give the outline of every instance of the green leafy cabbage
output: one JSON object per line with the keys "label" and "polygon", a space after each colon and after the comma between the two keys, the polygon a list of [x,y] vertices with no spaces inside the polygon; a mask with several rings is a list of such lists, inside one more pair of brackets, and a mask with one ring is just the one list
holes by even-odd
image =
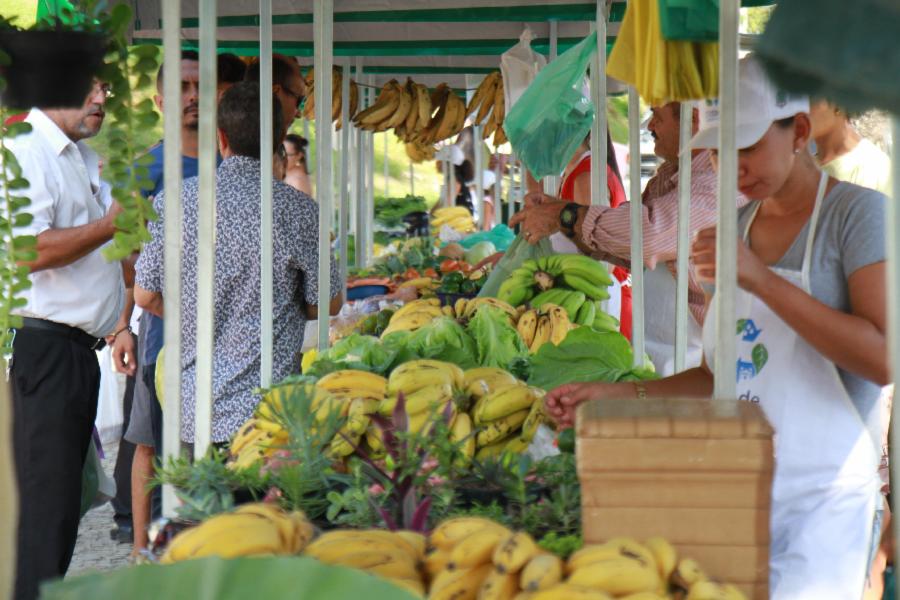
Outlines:
{"label": "green leafy cabbage", "polygon": [[454,320],[448,317],[438,317],[409,335],[407,342],[408,349],[420,357],[439,360],[453,363],[465,369],[477,366],[475,342],[465,329]]}
{"label": "green leafy cabbage", "polygon": [[477,365],[497,367],[507,369],[514,360],[519,357],[527,357],[528,350],[515,328],[511,325],[507,314],[500,309],[490,306],[481,306],[468,324],[467,330],[474,340],[476,352]]}

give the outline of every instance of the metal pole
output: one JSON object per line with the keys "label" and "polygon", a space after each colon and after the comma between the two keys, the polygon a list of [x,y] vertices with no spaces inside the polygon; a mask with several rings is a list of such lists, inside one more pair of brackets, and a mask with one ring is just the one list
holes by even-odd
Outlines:
{"label": "metal pole", "polygon": [[606,23],[605,0],[597,0],[597,8],[596,21],[593,25],[597,33],[597,51],[591,59],[590,82],[591,101],[596,110],[595,118],[591,131],[591,205],[609,206],[607,172],[606,165],[608,161],[606,140],[607,134],[607,115],[606,106],[607,90],[606,67]]}
{"label": "metal pole", "polygon": [[353,127],[350,121],[350,96],[351,62],[348,58],[343,61],[341,124],[341,157],[340,168],[342,176],[339,180],[340,190],[340,210],[338,235],[340,260],[339,269],[342,297],[346,299],[348,268],[348,242],[350,215],[350,190],[348,185],[352,180],[350,163],[351,131]]}
{"label": "metal pole", "polygon": [[[893,382],[896,388],[898,375],[900,371],[900,211],[894,201],[890,200],[886,203],[887,227],[887,242],[889,348],[891,356],[891,369]],[[900,116],[894,116],[892,136],[893,199],[900,199]],[[900,481],[900,463],[891,452],[890,468],[892,481]],[[890,431],[889,449],[900,448],[900,429],[893,427]],[[891,410],[890,423],[896,423],[900,412],[900,405],[895,400]],[[895,539],[900,539],[900,518],[893,518],[892,523]],[[900,545],[895,545],[894,564],[900,564]],[[892,513],[897,516],[897,503],[892,503]]]}
{"label": "metal pole", "polygon": [[718,190],[719,200],[717,228],[715,314],[715,328],[716,340],[714,374],[714,398],[727,400],[736,398],[736,379],[735,296],[737,285],[736,263],[737,243],[737,218],[736,201],[737,179],[736,122],[737,113],[739,0],[722,0],[719,5],[720,57],[719,65],[720,97],[720,117],[718,159]]}
{"label": "metal pole", "polygon": [[383,176],[384,196],[385,198],[389,197],[389,168],[388,159],[389,137],[389,132],[385,131],[383,134]]}
{"label": "metal pole", "polygon": [[[308,119],[304,118],[302,120],[302,126],[303,136],[309,143],[310,139],[310,123]],[[313,156],[311,151],[306,151],[306,164],[307,170],[310,174],[314,172]],[[315,191],[314,198],[318,195],[316,189]],[[308,149],[311,150],[311,147]]]}
{"label": "metal pole", "polygon": [[413,163],[411,158],[409,161],[409,173],[410,195],[415,196],[414,168]]}
{"label": "metal pole", "polygon": [[[549,62],[554,61],[558,55],[558,22],[552,19],[549,23]],[[542,181],[544,193],[550,195],[554,196],[558,193],[559,187],[559,175],[545,176]],[[524,176],[522,180],[524,181]]]}
{"label": "metal pole", "polygon": [[690,239],[691,165],[691,152],[686,150],[691,139],[693,106],[691,102],[682,102],[680,109],[680,142],[678,196],[676,308],[675,361],[675,373],[685,370],[687,346],[687,335],[689,319],[688,291]]}
{"label": "metal pole", "polygon": [[494,213],[494,223],[498,223],[502,222],[503,207],[502,194],[503,192],[501,174],[502,176],[501,161],[501,155],[498,149],[495,148],[496,153],[495,174],[495,180],[493,194],[494,204],[495,208]]}
{"label": "metal pole", "polygon": [[630,208],[631,230],[631,274],[633,298],[632,309],[632,340],[634,351],[634,365],[639,366],[644,365],[644,307],[643,280],[644,258],[643,254],[642,205],[640,182],[640,118],[639,95],[633,87],[628,89],[629,150]]}
{"label": "metal pole", "polygon": [[315,0],[313,17],[314,33],[314,65],[320,84],[315,86],[315,113],[316,153],[316,182],[319,218],[318,312],[318,350],[326,350],[329,343],[329,309],[331,294],[330,269],[331,251],[331,242],[330,238],[333,213],[332,174],[332,124],[331,120],[332,90],[330,83],[332,67],[333,42],[333,7],[330,0]]}
{"label": "metal pole", "polygon": [[[475,204],[477,217],[476,226],[477,229],[482,229],[486,223],[484,204],[484,177],[482,153],[483,153],[482,134],[482,126],[476,124],[473,128],[473,140],[475,180],[476,186]],[[465,185],[464,181],[461,185]]]}
{"label": "metal pole", "polygon": [[[180,454],[181,400],[181,256],[182,222],[181,190],[182,186],[181,110],[170,110],[164,120],[164,167],[165,233],[164,252],[165,274],[164,313],[164,337],[166,348],[164,355],[164,396],[168,401],[168,407],[163,413],[163,459],[166,465]],[[181,20],[180,3],[171,2],[162,4],[164,61],[163,88],[165,106],[180,106],[181,75],[180,70],[180,24]],[[171,518],[176,516],[175,509],[180,503],[171,484],[165,484],[162,490],[162,511],[164,517]]]}
{"label": "metal pole", "polygon": [[[446,159],[444,164],[445,168],[446,194],[445,199],[446,206],[453,206],[455,201],[455,177],[454,166],[449,158],[449,151],[448,153],[448,158]],[[444,147],[449,149],[449,142]]]}
{"label": "metal pole", "polygon": [[273,289],[274,285],[273,274],[273,154],[270,150],[274,146],[273,121],[273,107],[269,92],[273,87],[272,46],[272,14],[271,3],[267,0],[259,0],[260,22],[259,28],[260,44],[260,114],[261,222],[260,235],[261,279],[261,361],[260,384],[264,389],[272,384],[273,362]]}
{"label": "metal pole", "polygon": [[[369,132],[367,146],[368,170],[367,197],[367,205],[366,218],[368,225],[367,229],[366,250],[366,266],[370,265],[373,257],[374,233],[374,170],[375,166],[374,161],[374,133]],[[375,75],[369,75],[368,79],[368,83],[373,89],[375,81]]]}
{"label": "metal pole", "polygon": [[216,204],[216,93],[217,71],[216,48],[216,0],[201,0],[199,6],[200,87],[199,102],[199,158],[198,165],[199,187],[198,226],[198,252],[196,378],[194,457],[199,458],[204,456],[211,441],[212,404],[213,400],[212,379],[214,348],[214,299]]}
{"label": "metal pole", "polygon": [[[365,156],[366,134],[362,129],[355,129],[356,148],[355,163],[355,188],[356,196],[354,200],[356,208],[355,249],[356,267],[361,268],[366,265],[365,246],[368,225],[366,221],[365,199],[366,189],[366,163]],[[370,104],[370,90],[363,85],[360,90],[359,107],[361,111]],[[358,82],[362,84],[367,83],[363,74],[362,59],[357,57],[356,70]]]}

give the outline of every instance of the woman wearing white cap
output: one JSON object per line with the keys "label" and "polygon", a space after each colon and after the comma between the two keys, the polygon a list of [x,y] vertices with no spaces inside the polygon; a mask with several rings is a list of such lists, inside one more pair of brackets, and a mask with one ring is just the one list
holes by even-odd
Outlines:
{"label": "woman wearing white cap", "polygon": [[[759,403],[775,429],[776,468],[771,503],[770,597],[794,600],[861,599],[875,540],[875,514],[879,507],[878,452],[881,425],[878,407],[880,387],[890,381],[886,338],[884,194],[830,178],[820,171],[807,148],[811,130],[808,99],[788,96],[773,87],[754,58],[748,56],[740,64],[737,137],[739,190],[752,201],[739,210],[738,289],[736,296],[738,351],[736,373],[739,396]],[[575,384],[551,390],[546,400],[550,414],[561,423],[572,423],[576,404],[601,397],[633,397],[711,396],[713,383],[710,367],[714,352],[713,317],[707,316],[704,332],[705,365],[668,378],[643,384]],[[699,232],[691,256],[698,280],[715,283],[715,229]],[[719,110],[709,102],[701,114],[701,129],[692,142],[694,148],[716,148]]]}

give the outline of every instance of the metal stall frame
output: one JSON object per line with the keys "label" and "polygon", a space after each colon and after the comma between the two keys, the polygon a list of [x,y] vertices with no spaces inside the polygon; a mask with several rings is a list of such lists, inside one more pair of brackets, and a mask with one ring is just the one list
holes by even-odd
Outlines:
{"label": "metal stall frame", "polygon": [[[331,269],[331,236],[334,207],[333,184],[332,123],[330,118],[332,103],[332,85],[314,85],[315,101],[316,164],[316,193],[319,223],[318,280],[318,350],[326,350],[329,343],[329,329],[331,289],[330,273]],[[333,59],[333,3],[329,0],[314,0],[314,29],[315,71],[319,76],[321,82],[330,82]]]}
{"label": "metal stall frame", "polygon": [[686,364],[688,326],[690,317],[688,299],[688,294],[690,239],[691,187],[692,154],[688,148],[692,131],[693,106],[692,102],[682,102],[680,107],[679,126],[679,162],[677,239],[676,282],[676,311],[674,368],[676,373],[685,370]]}
{"label": "metal stall frame", "polygon": [[267,150],[274,146],[274,126],[273,103],[262,99],[273,88],[272,25],[271,3],[267,0],[259,0],[260,18],[260,162],[261,202],[260,206],[261,222],[260,230],[261,302],[261,359],[260,386],[264,388],[271,386],[273,374],[273,312],[274,308],[273,247],[273,179],[263,174],[273,173],[273,154]]}

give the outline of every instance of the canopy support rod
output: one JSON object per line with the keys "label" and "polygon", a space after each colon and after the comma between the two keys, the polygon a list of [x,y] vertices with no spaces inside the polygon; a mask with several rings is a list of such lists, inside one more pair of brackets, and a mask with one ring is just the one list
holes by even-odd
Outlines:
{"label": "canopy support rod", "polygon": [[325,84],[315,86],[315,113],[316,153],[316,191],[319,213],[318,315],[318,347],[320,351],[327,349],[329,342],[329,309],[331,294],[330,269],[331,251],[331,242],[330,238],[334,203],[332,184],[332,124],[331,120],[332,90],[330,83],[333,57],[333,6],[329,0],[314,0],[314,64],[317,77]]}
{"label": "canopy support rod", "polygon": [[[168,409],[163,412],[163,459],[166,465],[180,454],[181,405],[181,260],[182,214],[181,194],[182,184],[181,111],[171,110],[164,119],[164,191],[164,230],[165,234],[164,249],[165,278],[164,311],[164,336],[166,351],[163,356],[164,380],[164,396],[168,401]],[[179,106],[181,89],[180,56],[180,2],[168,2],[162,4],[163,30],[163,58],[165,66],[163,77],[163,94],[165,106]],[[162,510],[164,518],[176,517],[175,509],[180,503],[171,484],[165,484],[162,489]]]}
{"label": "canopy support rod", "polygon": [[409,161],[409,177],[410,195],[415,196],[414,168],[412,158]]}
{"label": "canopy support rod", "polygon": [[486,225],[484,202],[484,186],[483,149],[482,134],[483,126],[476,124],[473,128],[473,146],[475,179],[476,189],[475,202],[477,218],[476,223],[476,228],[480,230]]}
{"label": "canopy support rod", "polygon": [[[367,228],[364,196],[366,187],[365,182],[365,132],[358,128],[354,127],[354,138],[356,142],[355,153],[355,196],[353,200],[356,207],[355,236],[355,266],[362,269],[365,265],[365,246],[364,242]],[[361,86],[359,94],[359,111],[369,106],[369,89]],[[364,84],[366,81],[363,75],[362,57],[356,57],[356,74],[358,82]]]}
{"label": "canopy support rod", "polygon": [[[549,62],[554,61],[558,55],[558,21],[554,20],[549,20]],[[559,188],[559,175],[553,175],[551,176],[545,176],[542,181],[543,189],[545,194],[553,196],[557,195]],[[523,181],[526,179],[523,176]]]}
{"label": "canopy support rod", "polygon": [[634,350],[634,366],[642,366],[644,362],[644,300],[643,271],[644,265],[641,184],[640,123],[640,100],[637,92],[633,87],[629,87],[628,94],[629,148],[629,159],[631,246],[631,276],[633,297],[632,312],[632,342]]}
{"label": "canopy support rod", "polygon": [[686,150],[691,139],[693,107],[691,102],[681,102],[680,113],[680,140],[678,195],[677,255],[675,361],[675,373],[685,370],[687,347],[687,336],[689,320],[688,290],[690,241],[691,165],[692,159],[691,152]]}
{"label": "canopy support rod", "polygon": [[273,70],[272,63],[272,14],[271,3],[267,0],[259,0],[260,20],[259,30],[260,48],[260,90],[267,91],[260,94],[260,116],[261,220],[260,233],[261,285],[261,361],[260,386],[266,388],[271,386],[273,371],[273,216],[273,153],[269,150],[274,147],[273,120],[273,104],[268,99],[268,90],[272,89]]}
{"label": "canopy support rod", "polygon": [[[893,198],[886,203],[887,219],[888,290],[889,330],[889,347],[891,355],[891,370],[893,382],[896,386],[900,369],[900,210],[894,200],[900,199],[900,145],[900,116],[894,116],[892,132],[893,148],[892,160]],[[893,481],[900,481],[900,460],[895,460],[895,454],[891,452],[890,463],[891,477]],[[889,444],[890,449],[900,448],[900,429],[892,426]],[[900,416],[900,403],[894,401],[891,411],[890,423],[895,424]],[[894,518],[892,522],[895,539],[900,539],[900,519]],[[895,545],[895,564],[900,564],[900,545]],[[892,509],[896,515],[897,504],[893,503]]]}
{"label": "canopy support rod", "polygon": [[503,207],[502,196],[503,191],[502,187],[502,178],[501,159],[502,155],[500,153],[499,148],[495,148],[495,180],[493,192],[494,210],[494,223],[498,224],[502,222]]}
{"label": "canopy support rod", "polygon": [[383,134],[383,175],[384,197],[387,198],[390,196],[389,189],[389,163],[388,159],[389,139],[389,132],[385,131]]}
{"label": "canopy support rod", "polygon": [[595,109],[595,117],[591,130],[591,206],[609,206],[607,172],[606,165],[608,161],[606,140],[608,127],[606,106],[607,90],[606,67],[606,42],[607,32],[606,21],[605,0],[597,0],[597,9],[596,20],[592,27],[597,33],[597,50],[592,57],[590,71],[590,86],[591,102]]}
{"label": "canopy support rod", "polygon": [[196,459],[205,455],[211,440],[212,403],[213,399],[212,381],[214,348],[214,309],[216,198],[216,95],[217,70],[216,47],[216,0],[201,0],[199,6],[199,37],[200,77],[199,110],[200,117],[198,138],[199,150],[198,172],[199,178],[198,223],[198,251],[196,377],[194,455]]}
{"label": "canopy support rod", "polygon": [[736,201],[737,179],[736,122],[737,114],[739,0],[721,0],[719,6],[720,56],[719,67],[720,95],[719,99],[720,117],[718,148],[718,188],[719,204],[717,228],[715,314],[715,330],[716,340],[714,374],[714,398],[724,400],[736,398],[736,349],[735,326],[736,322],[735,305],[737,282],[736,266],[737,254],[737,218]]}
{"label": "canopy support rod", "polygon": [[352,180],[350,175],[351,137],[352,127],[349,114],[350,102],[351,58],[346,58],[343,62],[341,117],[341,140],[340,171],[341,175],[338,179],[340,190],[340,205],[338,238],[339,242],[339,271],[342,297],[346,299],[348,267],[348,244],[350,209],[350,192],[349,185]]}
{"label": "canopy support rod", "polygon": [[[375,167],[374,152],[374,132],[367,132],[368,141],[367,144],[367,152],[368,168],[366,218],[368,224],[365,253],[366,259],[366,266],[370,265],[372,261],[374,248],[374,195],[375,191],[374,180],[374,171]],[[367,83],[370,87],[374,103],[375,91],[374,93],[375,75],[369,75]]]}

